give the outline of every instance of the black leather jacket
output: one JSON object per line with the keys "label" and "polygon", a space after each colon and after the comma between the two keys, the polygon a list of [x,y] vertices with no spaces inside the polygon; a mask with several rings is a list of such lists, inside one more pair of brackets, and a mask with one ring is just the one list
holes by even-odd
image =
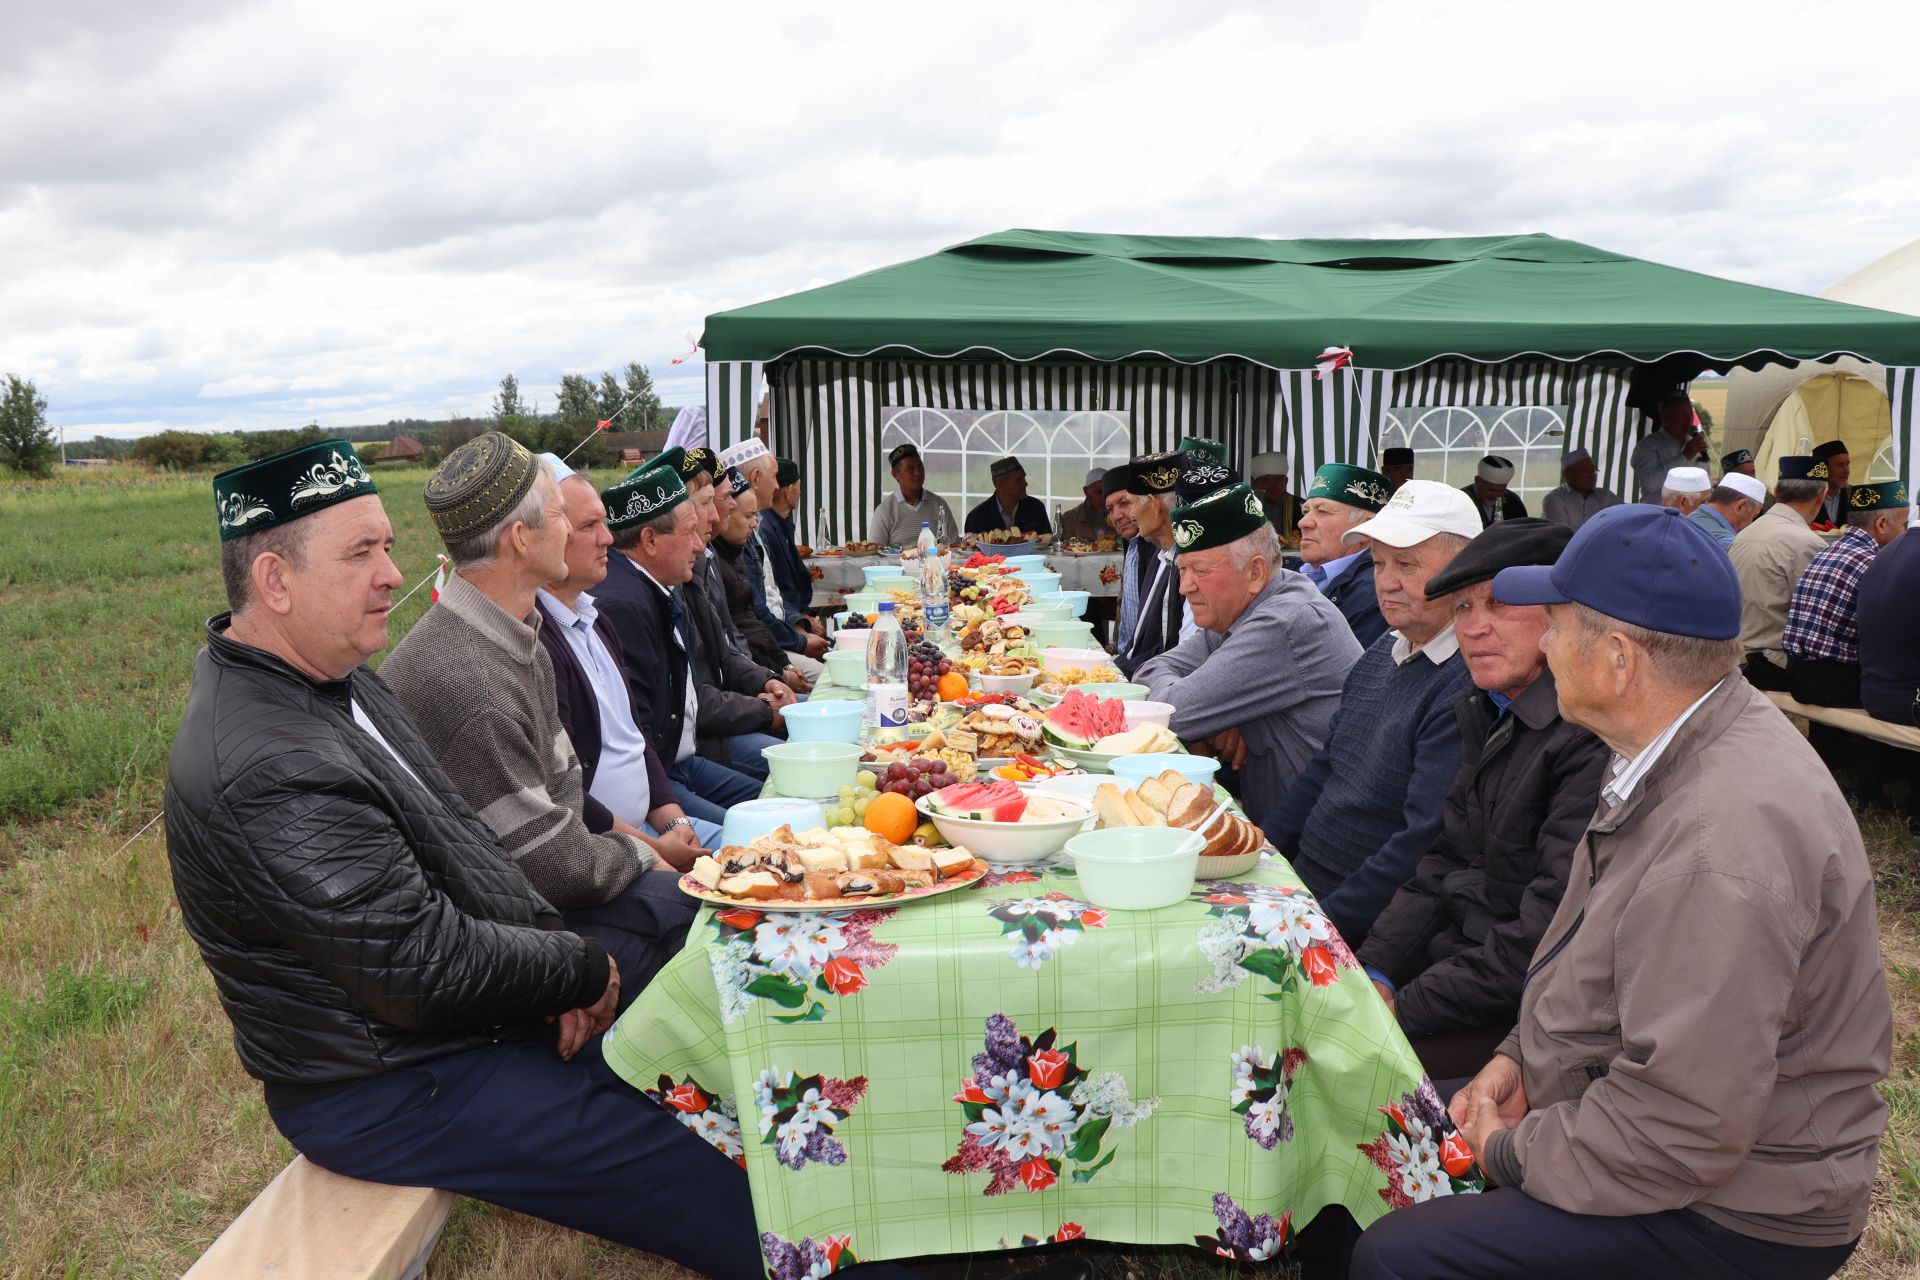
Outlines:
{"label": "black leather jacket", "polygon": [[[372,1075],[498,1041],[539,1035],[546,1015],[593,1004],[607,985],[608,963],[600,943],[561,931],[558,913],[538,895],[442,771],[387,686],[364,665],[339,682],[316,682],[273,655],[230,640],[226,614],[211,619],[167,772],[165,825],[176,894],[184,920],[213,976],[245,1069],[272,1085],[325,1085]],[[351,718],[356,703],[405,762],[406,769]]]}

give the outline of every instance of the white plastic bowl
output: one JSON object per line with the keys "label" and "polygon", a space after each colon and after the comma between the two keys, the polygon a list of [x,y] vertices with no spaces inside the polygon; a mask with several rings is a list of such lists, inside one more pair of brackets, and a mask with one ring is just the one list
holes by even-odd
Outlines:
{"label": "white plastic bowl", "polygon": [[991,675],[983,672],[976,676],[983,692],[1023,695],[1029,692],[1036,677],[1030,672],[1018,675]]}
{"label": "white plastic bowl", "polygon": [[861,627],[857,628],[848,627],[838,630],[834,637],[834,648],[840,650],[854,649],[864,653],[872,628]]}
{"label": "white plastic bowl", "polygon": [[1112,784],[1116,781],[1111,775],[1100,774],[1076,773],[1038,780],[1030,784],[1036,793],[1056,795],[1079,801],[1091,806],[1096,792],[1101,785]]}
{"label": "white plastic bowl", "polygon": [[1000,619],[1003,625],[1017,625],[1030,631],[1035,625],[1044,620],[1035,612],[1023,610],[1006,615]]}
{"label": "white plastic bowl", "polygon": [[1101,829],[1072,836],[1064,845],[1079,877],[1081,896],[1098,906],[1121,910],[1149,910],[1169,906],[1184,900],[1192,889],[1205,838],[1198,833],[1174,827],[1123,827]]}
{"label": "white plastic bowl", "polygon": [[1113,657],[1106,650],[1096,648],[1048,647],[1042,650],[1043,670],[1051,672],[1075,668],[1084,669],[1114,666]]}
{"label": "white plastic bowl", "polygon": [[[1055,795],[1048,797],[1075,812],[1075,816],[1046,822],[997,822],[947,816],[929,808],[930,795],[915,801],[918,811],[933,823],[944,839],[995,865],[1023,865],[1039,862],[1057,853],[1070,837],[1081,831],[1092,814],[1091,802]],[[1032,792],[1036,784],[1018,784],[1023,791]]]}
{"label": "white plastic bowl", "polygon": [[1152,725],[1170,728],[1170,719],[1175,709],[1173,704],[1149,700],[1123,701],[1123,712],[1127,730]]}

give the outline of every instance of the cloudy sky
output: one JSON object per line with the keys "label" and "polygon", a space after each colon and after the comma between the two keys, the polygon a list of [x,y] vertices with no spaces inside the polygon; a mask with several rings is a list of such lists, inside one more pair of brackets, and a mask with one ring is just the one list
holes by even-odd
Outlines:
{"label": "cloudy sky", "polygon": [[177,0],[0,0],[0,370],[34,378],[69,433],[360,423],[483,411],[506,370],[547,406],[560,373],[648,363],[671,404],[701,397],[699,357],[672,367],[707,313],[840,278],[1003,227],[1277,236],[1542,231],[1737,279],[1811,292],[1920,235],[1920,110],[1910,89],[1920,6],[1891,4],[1431,4],[885,3],[688,4]]}

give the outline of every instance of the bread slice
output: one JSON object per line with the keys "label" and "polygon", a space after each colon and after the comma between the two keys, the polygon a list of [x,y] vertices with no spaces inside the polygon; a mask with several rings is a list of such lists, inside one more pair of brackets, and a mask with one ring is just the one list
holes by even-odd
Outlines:
{"label": "bread slice", "polygon": [[823,847],[811,848],[803,846],[793,850],[793,858],[809,873],[836,872],[849,869],[847,855],[837,847]]}
{"label": "bread slice", "polygon": [[695,860],[688,874],[698,883],[710,891],[716,891],[725,874],[721,865],[713,856],[703,855]]}
{"label": "bread slice", "polygon": [[1167,826],[1167,819],[1156,811],[1135,792],[1126,792],[1124,798],[1135,819],[1135,825],[1150,826]]}
{"label": "bread slice", "polygon": [[1116,783],[1102,783],[1097,789],[1094,796],[1094,806],[1099,818],[1099,826],[1118,827],[1138,825],[1122,791]]}
{"label": "bread slice", "polygon": [[1137,795],[1156,812],[1166,816],[1175,791],[1159,778],[1147,778],[1137,788]]}
{"label": "bread slice", "polygon": [[833,899],[841,896],[838,881],[841,872],[823,871],[809,871],[803,878],[807,897],[814,900]]}
{"label": "bread slice", "polygon": [[933,874],[935,869],[935,863],[927,849],[917,846],[895,846],[888,855],[893,866],[902,871],[915,871]]}
{"label": "bread slice", "polygon": [[926,851],[938,875],[944,880],[959,874],[971,868],[974,860],[972,854],[965,847],[931,848]]}
{"label": "bread slice", "polygon": [[749,871],[722,880],[717,887],[719,892],[731,897],[746,899],[767,899],[775,896],[786,886],[782,880],[771,873],[763,871]]}

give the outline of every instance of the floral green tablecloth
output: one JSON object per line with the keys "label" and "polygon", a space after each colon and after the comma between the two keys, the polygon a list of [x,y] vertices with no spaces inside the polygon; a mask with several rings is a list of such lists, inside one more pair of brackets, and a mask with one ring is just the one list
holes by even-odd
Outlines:
{"label": "floral green tablecloth", "polygon": [[1248,1262],[1270,1256],[1326,1204],[1344,1204],[1364,1226],[1395,1205],[1479,1188],[1478,1175],[1385,1005],[1289,866],[1272,855],[1240,881],[1200,884],[1186,902],[1153,912],[1106,912],[1085,903],[1070,869],[992,875],[978,887],[899,908],[832,917],[704,911],[688,943],[605,1038],[608,1063],[747,1170],[770,1275],[796,1280],[864,1260],[989,1250],[1074,1238],[1199,1245]]}

